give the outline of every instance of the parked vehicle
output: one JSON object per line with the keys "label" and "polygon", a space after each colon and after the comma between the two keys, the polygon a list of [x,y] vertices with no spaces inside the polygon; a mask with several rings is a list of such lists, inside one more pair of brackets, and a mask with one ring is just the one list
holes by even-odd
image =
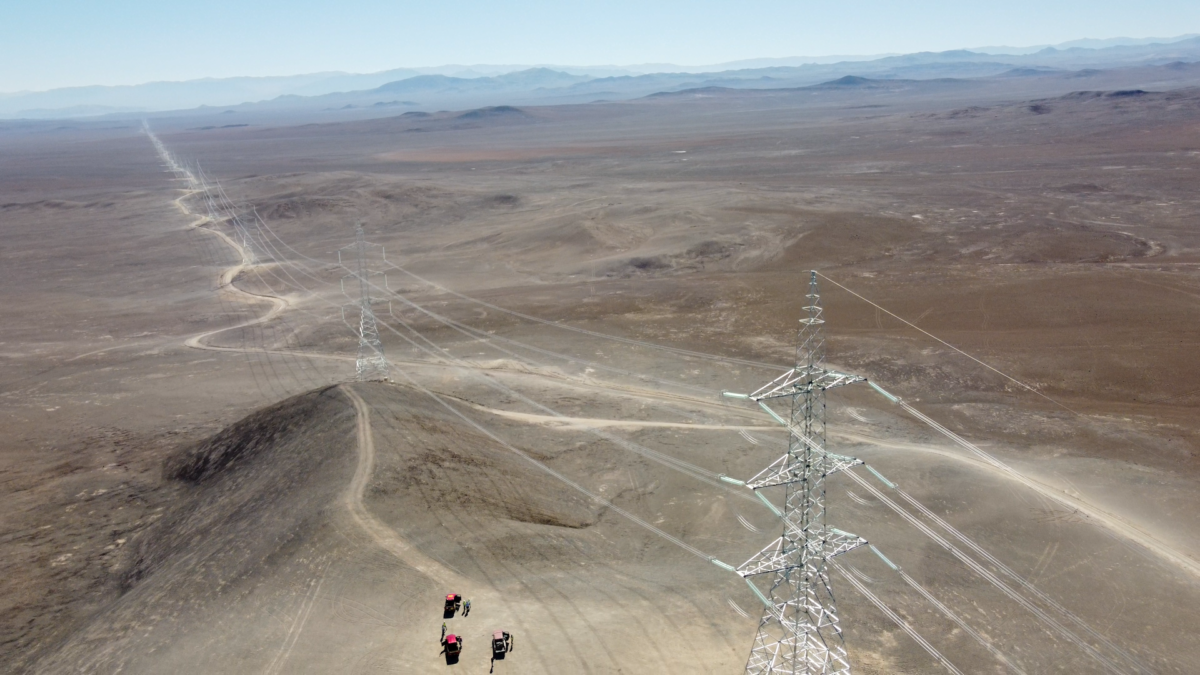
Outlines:
{"label": "parked vehicle", "polygon": [[497,630],[493,634],[492,642],[493,658],[498,659],[503,659],[505,654],[512,650],[512,636],[509,632]]}
{"label": "parked vehicle", "polygon": [[445,652],[448,658],[456,658],[461,654],[463,643],[461,637],[454,634],[448,634],[445,639],[444,644]]}

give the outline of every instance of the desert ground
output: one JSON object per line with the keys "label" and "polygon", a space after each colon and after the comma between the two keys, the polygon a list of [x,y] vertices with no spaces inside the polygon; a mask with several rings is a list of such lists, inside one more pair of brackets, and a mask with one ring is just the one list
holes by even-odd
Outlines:
{"label": "desert ground", "polygon": [[[862,547],[839,557],[831,575],[850,661],[862,673],[1091,673],[1195,673],[1200,597],[1200,342],[1200,89],[1192,68],[1177,76],[1112,75],[1109,89],[1079,92],[1068,81],[840,85],[788,90],[686,92],[615,103],[445,111],[336,123],[282,119],[233,128],[181,116],[143,121],[15,122],[0,126],[0,501],[0,671],[25,673],[306,672],[733,673],[742,670],[763,608],[741,579],[705,558],[738,565],[779,536],[778,520],[748,492],[717,477],[749,478],[782,454],[788,435],[767,414],[720,393],[751,391],[790,367],[811,270],[819,271],[830,367],[865,376],[966,441],[962,446],[861,383],[828,393],[828,449],[863,459],[899,490],[859,467],[828,477],[829,523],[871,541],[903,574]],[[353,243],[357,224],[365,231],[375,314],[391,369],[389,381],[355,382],[359,289],[336,251]],[[203,195],[155,149],[155,137],[194,179],[202,171],[248,228],[209,215]],[[514,634],[514,652],[492,663],[488,638],[498,628]],[[441,622],[465,641],[457,664],[440,654]],[[471,615],[443,618],[443,598],[454,591],[473,601]],[[903,630],[897,619],[937,649],[941,662]]]}

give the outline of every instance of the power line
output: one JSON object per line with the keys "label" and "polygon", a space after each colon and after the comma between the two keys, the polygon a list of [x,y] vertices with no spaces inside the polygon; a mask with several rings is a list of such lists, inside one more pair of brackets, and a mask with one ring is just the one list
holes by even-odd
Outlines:
{"label": "power line", "polygon": [[[1109,672],[1119,674],[1123,672],[1112,660],[1085,642],[1039,607],[1012,589],[989,570],[939,535],[909,512],[898,505],[865,479],[852,471],[846,471],[847,475],[902,518],[990,583],[1008,597],[1033,614],[1048,627],[1077,646],[1100,663]],[[891,487],[895,486],[872,469],[871,471],[883,480]]]}
{"label": "power line", "polygon": [[1020,386],[1025,389],[1049,401],[1057,406],[1074,414],[1081,414],[1031,386],[1005,373],[985,362],[910,322],[823,274],[817,272],[820,276],[836,286],[923,334]]}
{"label": "power line", "polygon": [[565,330],[600,338],[677,354],[685,356],[777,371],[783,367],[779,365],[711,354],[597,332],[544,319],[498,306],[488,302],[458,292],[424,278],[389,261],[389,266],[441,291],[494,310],[534,322]]}
{"label": "power line", "polygon": [[987,464],[997,469],[1028,488],[1076,512],[1090,520],[1099,515],[1093,522],[1098,522],[1100,526],[1112,528],[1128,538],[1132,539],[1194,573],[1200,573],[1200,564],[1184,555],[1180,554],[1158,540],[1150,534],[1128,525],[1134,532],[1133,536],[1121,530],[1119,524],[1115,524],[1113,517],[1105,518],[1103,512],[1085,502],[1077,503],[1057,490],[1046,488],[960,436],[934,420],[900,398],[891,394],[871,381],[870,386],[890,401],[898,405],[911,415],[963,448],[974,454]]}
{"label": "power line", "polygon": [[840,573],[857,591],[871,602],[894,623],[903,630],[940,664],[955,675],[964,675],[954,665],[904,620],[892,610],[852,575],[846,572],[844,568],[834,560],[829,564]]}
{"label": "power line", "polygon": [[940,527],[945,530],[1040,600],[1070,620],[1104,645],[1115,652],[1138,672],[1151,673],[1148,667],[1126,651],[1118,646],[1087,624],[1075,614],[1033,585],[957,529],[938,516],[897,486],[892,489],[903,499]]}
{"label": "power line", "polygon": [[1025,675],[1024,671],[1001,652],[989,641],[918,583],[909,575],[897,567],[896,571],[907,584],[915,590],[949,619],[1002,662],[1011,670],[1019,675]]}

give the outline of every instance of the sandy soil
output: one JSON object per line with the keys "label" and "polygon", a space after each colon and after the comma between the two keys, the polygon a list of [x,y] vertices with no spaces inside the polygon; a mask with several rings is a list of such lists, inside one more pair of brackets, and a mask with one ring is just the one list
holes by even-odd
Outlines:
{"label": "sandy soil", "polygon": [[[0,214],[4,320],[0,333],[0,484],[7,515],[0,537],[0,668],[18,672],[432,672],[448,667],[520,672],[738,672],[760,613],[744,582],[621,516],[626,511],[707,554],[736,565],[772,540],[775,523],[755,499],[712,478],[751,475],[780,454],[784,436],[766,416],[719,397],[720,390],[752,390],[788,361],[807,271],[812,268],[1045,394],[1031,393],[827,282],[823,287],[833,364],[867,376],[1029,478],[1018,482],[861,386],[830,395],[830,447],[865,460],[929,510],[927,515],[860,469],[830,479],[831,522],[867,538],[907,573],[907,580],[862,549],[839,561],[963,672],[1133,672],[1187,672],[1200,656],[1189,638],[1200,601],[1195,333],[1200,310],[1195,184],[1200,162],[1199,93],[1185,89],[1133,95],[1079,94],[973,101],[968,93],[760,93],[528,109],[522,123],[446,128],[402,118],[341,124],[160,132],[177,157],[201,162],[236,202],[261,213],[255,265],[244,265],[229,223],[204,221],[196,195],[164,169],[139,124],[34,125],[0,132]],[[350,385],[356,341],[344,323],[337,249],[351,242],[356,220],[386,249],[376,307],[395,382]],[[833,575],[849,651],[858,672],[943,672],[940,666],[839,575]],[[456,590],[475,600],[471,615],[446,621],[467,639],[462,662],[449,667],[437,650],[442,596]],[[517,635],[515,653],[488,664],[487,635],[501,627]],[[885,505],[888,498],[943,538],[940,543]],[[978,640],[926,600],[923,589],[977,633]],[[995,557],[988,559],[936,523],[938,517]]]}

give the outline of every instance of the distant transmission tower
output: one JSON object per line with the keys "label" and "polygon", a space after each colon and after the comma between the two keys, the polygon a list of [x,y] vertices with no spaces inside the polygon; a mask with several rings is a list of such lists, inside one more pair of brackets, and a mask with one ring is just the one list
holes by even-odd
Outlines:
{"label": "distant transmission tower", "polygon": [[[376,320],[371,303],[369,277],[382,274],[368,270],[366,263],[367,246],[379,246],[383,253],[383,246],[366,243],[362,224],[356,227],[356,243],[338,250],[339,263],[342,263],[342,251],[353,248],[355,253],[354,271],[342,278],[342,289],[345,294],[345,280],[349,278],[357,278],[359,290],[359,299],[358,303],[359,319],[358,333],[360,338],[356,366],[356,377],[358,381],[384,380],[388,379],[388,366],[380,339]],[[345,309],[343,309],[343,318],[345,321]]]}
{"label": "distant transmission tower", "polygon": [[[868,543],[864,539],[829,526],[826,521],[825,477],[862,461],[825,451],[825,391],[866,379],[824,368],[825,350],[822,311],[815,270],[811,274],[795,367],[751,394],[725,394],[731,397],[753,400],[789,429],[788,452],[746,483],[724,477],[727,482],[743,484],[752,489],[782,519],[783,535],[736,570],[753,588],[766,607],[744,672],[756,674],[765,673],[844,674],[851,672],[828,572],[829,559]],[[760,490],[782,486],[785,506],[779,511]],[[790,416],[785,420],[769,406],[788,403]],[[764,592],[757,589],[768,579],[770,588]]]}
{"label": "distant transmission tower", "polygon": [[240,243],[244,264],[251,265],[256,265],[260,262],[255,250],[255,246],[253,238],[245,224],[237,213],[231,210],[231,218],[234,225],[235,231],[240,237]]}
{"label": "distant transmission tower", "polygon": [[253,238],[234,205],[225,194],[219,183],[211,186],[207,181],[207,177],[197,163],[196,170],[198,177],[199,187],[203,192],[210,221],[214,224],[228,220],[238,241],[245,265],[255,265],[259,263],[259,258]]}

